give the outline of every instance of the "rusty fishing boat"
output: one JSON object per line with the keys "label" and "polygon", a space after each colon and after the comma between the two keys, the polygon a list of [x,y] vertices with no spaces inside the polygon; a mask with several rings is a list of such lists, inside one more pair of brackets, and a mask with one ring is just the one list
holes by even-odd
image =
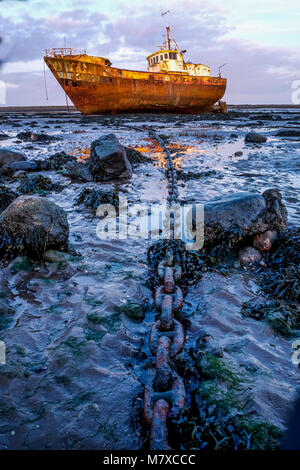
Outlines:
{"label": "rusty fishing boat", "polygon": [[54,48],[46,50],[44,59],[47,65],[76,108],[84,114],[104,114],[108,113],[160,111],[165,112],[189,113],[206,112],[212,110],[214,104],[223,98],[226,88],[226,79],[221,77],[220,68],[218,77],[210,76],[210,68],[202,64],[195,64],[184,60],[185,51],[181,50],[172,35],[170,27],[166,26],[165,40],[158,50],[147,57],[148,65],[148,71],[138,71],[112,67],[112,63],[108,58],[89,56],[85,50],[80,51],[70,48]]}

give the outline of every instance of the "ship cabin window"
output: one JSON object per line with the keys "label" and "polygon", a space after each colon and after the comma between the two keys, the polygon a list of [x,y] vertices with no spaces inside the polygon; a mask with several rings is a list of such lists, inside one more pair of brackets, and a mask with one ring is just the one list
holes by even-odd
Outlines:
{"label": "ship cabin window", "polygon": [[174,52],[170,52],[169,57],[170,55],[170,59],[172,59],[176,60],[176,53]]}
{"label": "ship cabin window", "polygon": [[168,59],[168,54],[166,52],[164,55],[165,60],[166,59]]}
{"label": "ship cabin window", "polygon": [[160,60],[163,61],[163,55],[160,55]]}

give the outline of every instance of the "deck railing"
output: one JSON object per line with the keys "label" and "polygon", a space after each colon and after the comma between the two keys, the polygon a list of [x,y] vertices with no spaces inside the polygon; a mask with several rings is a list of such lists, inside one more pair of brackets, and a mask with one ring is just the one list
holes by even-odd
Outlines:
{"label": "deck railing", "polygon": [[45,51],[45,55],[48,57],[65,56],[84,55],[86,54],[86,50],[84,49],[63,48],[52,48],[50,49],[46,49]]}

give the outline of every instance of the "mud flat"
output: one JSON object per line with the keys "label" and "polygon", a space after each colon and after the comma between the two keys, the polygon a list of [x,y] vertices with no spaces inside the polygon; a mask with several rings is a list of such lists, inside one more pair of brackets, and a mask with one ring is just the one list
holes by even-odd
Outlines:
{"label": "mud flat", "polygon": [[[70,252],[48,251],[42,263],[23,256],[1,262],[0,301],[0,339],[6,343],[6,364],[0,365],[0,449],[140,449],[147,445],[148,431],[142,420],[142,393],[151,359],[148,344],[149,331],[156,315],[151,287],[147,254],[154,240],[138,238],[99,240],[96,231],[99,221],[95,208],[86,206],[79,197],[85,188],[126,196],[131,203],[157,204],[165,200],[167,193],[164,154],[146,131],[136,131],[133,127],[151,127],[167,140],[177,168],[180,201],[188,203],[208,201],[238,192],[262,193],[271,188],[279,188],[288,212],[288,230],[295,234],[299,226],[299,137],[295,134],[284,137],[276,135],[283,130],[300,131],[300,109],[274,106],[274,108],[234,108],[226,115],[157,115],[85,116],[62,109],[0,109],[0,146],[24,153],[27,162],[44,162],[53,155],[59,154],[46,169],[10,171],[2,168],[0,185],[11,203],[18,194],[34,194],[48,199],[67,211]],[[287,332],[274,327],[274,322],[244,314],[248,305],[275,302],[273,293],[267,294],[263,276],[272,271],[263,271],[276,263],[271,254],[265,256],[267,268],[246,268],[240,265],[237,253],[233,249],[232,256],[217,250],[210,264],[186,289],[186,303],[181,315],[185,322],[187,339],[186,348],[176,367],[189,371],[187,364],[191,361],[196,381],[198,365],[206,380],[198,383],[201,400],[213,406],[219,398],[208,392],[208,383],[228,392],[240,387],[249,398],[246,415],[266,424],[270,439],[263,440],[261,430],[252,426],[250,448],[276,447],[294,402],[296,389],[299,384],[299,370],[291,360],[297,328],[294,324]],[[83,182],[67,177],[60,167],[62,152],[84,163],[89,156],[91,143],[102,136],[113,132],[125,147],[137,149],[146,159],[133,167],[133,178],[123,181]],[[186,433],[181,445],[188,449],[189,442],[200,448],[204,436],[188,435],[191,416],[185,415],[183,422],[175,424]],[[204,335],[211,336],[219,354],[200,359],[201,339]],[[263,143],[247,143],[244,138],[249,131],[262,134],[268,139]],[[296,299],[283,295],[277,311],[296,305]],[[50,138],[30,138],[32,134],[47,134]],[[31,176],[37,174],[49,179],[30,180]],[[289,264],[279,281],[292,270]],[[234,405],[227,399],[228,414]],[[244,403],[233,394],[235,402]],[[296,254],[297,243],[291,244]]]}

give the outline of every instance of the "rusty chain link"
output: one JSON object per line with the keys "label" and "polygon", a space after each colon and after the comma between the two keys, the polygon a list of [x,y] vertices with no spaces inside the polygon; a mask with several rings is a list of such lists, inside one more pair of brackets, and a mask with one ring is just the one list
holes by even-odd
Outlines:
{"label": "rusty chain link", "polygon": [[[175,282],[181,280],[182,272],[181,266],[175,264],[173,255],[169,252],[165,259],[160,262],[157,269],[157,274],[164,284],[156,288],[154,297],[156,306],[161,315],[152,327],[149,339],[150,352],[155,356],[155,375],[151,374],[144,391],[144,418],[151,427],[150,438],[150,450],[167,450],[171,449],[168,442],[168,420],[178,417],[185,404],[185,389],[183,380],[174,369],[172,360],[182,351],[185,341],[185,334],[182,324],[174,318],[174,313],[182,308],[184,300],[182,290]],[[166,155],[167,175],[169,185],[167,200],[170,207],[178,198],[177,179],[177,173],[169,150],[161,139],[154,131],[150,130],[149,135],[158,142]],[[174,239],[174,214],[170,214],[170,231],[171,239]]]}

